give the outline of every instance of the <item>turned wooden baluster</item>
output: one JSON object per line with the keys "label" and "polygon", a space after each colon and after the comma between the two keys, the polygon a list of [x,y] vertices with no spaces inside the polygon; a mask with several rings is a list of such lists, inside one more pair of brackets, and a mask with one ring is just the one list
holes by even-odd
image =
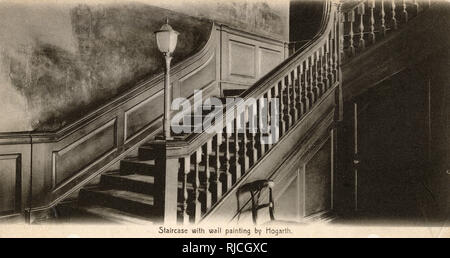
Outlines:
{"label": "turned wooden baluster", "polygon": [[210,138],[207,142],[204,150],[203,151],[203,161],[205,165],[205,212],[211,208],[212,204],[211,180],[211,175],[210,162],[209,158],[211,153],[212,153],[212,138]]}
{"label": "turned wooden baluster", "polygon": [[202,148],[200,147],[193,155],[194,177],[194,186],[193,184],[194,192],[193,204],[194,210],[194,223],[198,223],[200,221],[201,217],[202,206],[200,200],[200,186],[201,188],[200,179],[200,164],[202,156]]}
{"label": "turned wooden baluster", "polygon": [[249,121],[248,117],[248,113],[249,109],[247,105],[245,105],[244,110],[242,115],[243,119],[242,132],[243,130],[242,149],[242,174],[245,174],[248,169],[250,166],[250,160],[249,158],[251,154],[250,152],[249,143],[249,138],[247,133],[249,132],[247,125]]}
{"label": "turned wooden baluster", "polygon": [[[266,128],[268,133],[274,133],[270,131],[272,121],[271,112],[272,114],[271,105],[274,103],[271,103],[272,96],[276,97],[275,96],[275,88],[277,87],[273,87],[269,89],[267,93],[267,107],[266,114],[265,114],[267,118],[267,128]],[[269,138],[265,145],[265,150],[266,152],[270,150],[272,143],[270,140]]]}
{"label": "turned wooden baluster", "polygon": [[242,164],[240,152],[239,132],[240,116],[238,113],[237,108],[236,106],[235,111],[234,130],[235,130],[233,134],[234,138],[234,156],[235,154],[234,161],[234,165],[235,179],[233,182],[236,182],[241,176],[241,164]]}
{"label": "turned wooden baluster", "polygon": [[381,0],[381,19],[380,32],[383,37],[386,35],[386,24],[385,17],[386,15],[384,1],[386,0]]}
{"label": "turned wooden baluster", "polygon": [[285,113],[286,125],[287,126],[286,131],[291,126],[293,121],[291,111],[291,105],[292,101],[291,100],[292,94],[291,85],[292,87],[291,80],[291,73],[287,73],[289,74],[284,78],[283,78],[282,82],[284,85],[285,90],[286,94],[286,103],[285,107],[286,109]]}
{"label": "turned wooden baluster", "polygon": [[418,15],[420,13],[421,9],[421,7],[418,1],[419,0],[413,0],[414,9],[415,11],[415,15]]}
{"label": "turned wooden baluster", "polygon": [[334,83],[334,58],[335,52],[334,43],[336,39],[335,37],[335,33],[331,33],[331,36],[329,41],[328,42],[328,66],[329,71],[328,72],[328,84],[329,84],[328,88],[330,88]]}
{"label": "turned wooden baluster", "polygon": [[181,159],[181,166],[183,173],[183,181],[182,188],[183,192],[182,209],[182,220],[185,225],[189,224],[190,216],[189,218],[188,209],[188,202],[189,198],[188,189],[188,177],[191,170],[190,160],[190,156],[186,156]]}
{"label": "turned wooden baluster", "polygon": [[316,64],[315,59],[315,54],[311,55],[311,56],[309,60],[310,62],[309,66],[310,76],[310,90],[309,88],[311,99],[310,103],[311,107],[316,102],[317,98],[317,83],[315,75],[316,74],[315,69],[318,68],[314,65]]}
{"label": "turned wooden baluster", "polygon": [[391,14],[392,16],[391,21],[392,25],[392,29],[397,30],[398,28],[398,26],[396,16],[396,7],[395,0],[391,0]]}
{"label": "turned wooden baluster", "polygon": [[218,133],[215,137],[215,148],[214,150],[216,159],[215,162],[216,177],[215,178],[216,192],[215,201],[217,202],[222,197],[223,191],[222,192],[223,187],[221,179],[221,175],[222,171],[221,170],[221,166],[220,147],[223,141],[222,137],[222,133]]}
{"label": "turned wooden baluster", "polygon": [[279,101],[279,105],[280,119],[279,117],[280,125],[280,136],[282,136],[286,130],[287,129],[286,124],[286,122],[284,118],[284,114],[285,104],[283,96],[284,86],[285,84],[280,81],[276,84],[274,92],[274,98],[277,99],[278,97]]}
{"label": "turned wooden baluster", "polygon": [[370,16],[370,32],[369,37],[372,44],[373,44],[376,42],[375,27],[375,19],[374,14],[375,4],[375,0],[369,0]]}
{"label": "turned wooden baluster", "polygon": [[304,97],[305,109],[305,113],[309,111],[309,110],[312,105],[311,101],[310,88],[310,82],[309,77],[310,73],[309,68],[309,59],[307,59],[304,63],[304,88],[303,86],[304,92]]}
{"label": "turned wooden baluster", "polygon": [[231,189],[232,183],[231,163],[230,154],[230,140],[232,131],[231,122],[226,125],[225,130],[225,137],[224,145],[225,143],[224,156],[224,166],[225,176],[226,190]]}
{"label": "turned wooden baluster", "polygon": [[308,105],[306,96],[305,83],[306,82],[305,78],[306,74],[303,69],[304,66],[302,62],[299,67],[299,93],[300,117],[304,115],[306,112]]}
{"label": "turned wooden baluster", "polygon": [[329,40],[328,38],[325,44],[322,49],[323,49],[323,54],[322,59],[323,61],[321,69],[322,71],[322,76],[323,90],[322,94],[326,92],[329,87],[329,78],[328,74],[329,70],[328,65],[329,63],[328,58],[330,53],[329,48]]}
{"label": "turned wooden baluster", "polygon": [[402,7],[403,11],[402,14],[403,12],[402,19],[403,17],[403,22],[406,23],[408,22],[408,16],[407,5],[406,0],[402,0]]}
{"label": "turned wooden baluster", "polygon": [[250,144],[249,149],[251,149],[251,164],[253,165],[257,163],[258,157],[259,145],[258,140],[259,142],[259,136],[257,132],[258,128],[258,100],[256,100],[251,106],[249,110],[251,111],[249,118],[252,122],[251,127],[249,132],[251,135],[251,140]]}
{"label": "turned wooden baluster", "polygon": [[333,75],[334,79],[333,84],[339,79],[339,65],[345,55],[344,54],[344,15],[342,15],[338,17],[338,21],[336,22],[335,33],[334,32],[335,38],[333,48],[334,48],[333,53],[334,51],[333,66]]}
{"label": "turned wooden baluster", "polygon": [[365,7],[365,3],[363,1],[358,7],[358,13],[360,17],[360,21],[359,30],[360,34],[359,45],[360,50],[364,50],[365,48],[364,30],[365,29],[364,24]]}
{"label": "turned wooden baluster", "polygon": [[296,66],[293,72],[293,113],[294,121],[295,121],[300,118],[299,117],[300,112],[299,111],[300,101],[299,97],[300,91],[299,72],[299,68],[300,67]]}
{"label": "turned wooden baluster", "polygon": [[354,37],[353,23],[355,22],[355,14],[354,10],[351,10],[348,14],[348,22],[350,23],[349,32],[349,51],[351,56],[354,56],[355,54]]}
{"label": "turned wooden baluster", "polygon": [[263,94],[263,97],[258,99],[258,132],[257,134],[259,138],[259,150],[261,158],[265,153],[267,147],[263,139],[264,135],[263,131],[265,130],[264,126],[268,124],[267,121],[267,117],[268,103],[264,101],[267,100],[267,96]]}
{"label": "turned wooden baluster", "polygon": [[323,86],[322,69],[322,54],[321,52],[323,48],[320,48],[315,54],[315,84],[316,100],[320,98],[320,97],[323,93],[324,85]]}

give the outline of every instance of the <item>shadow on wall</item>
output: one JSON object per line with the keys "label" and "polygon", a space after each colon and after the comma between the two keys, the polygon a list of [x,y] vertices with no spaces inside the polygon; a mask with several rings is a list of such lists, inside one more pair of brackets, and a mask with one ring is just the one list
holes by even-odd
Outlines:
{"label": "shadow on wall", "polygon": [[106,5],[46,4],[28,4],[0,3],[0,10],[0,87],[1,107],[0,120],[0,132],[25,131],[54,131],[78,119],[134,85],[138,81],[148,76],[163,71],[163,58],[157,48],[153,32],[159,29],[167,16],[172,26],[181,33],[173,62],[175,64],[200,50],[206,42],[211,28],[211,22],[176,13],[168,10],[139,3]]}

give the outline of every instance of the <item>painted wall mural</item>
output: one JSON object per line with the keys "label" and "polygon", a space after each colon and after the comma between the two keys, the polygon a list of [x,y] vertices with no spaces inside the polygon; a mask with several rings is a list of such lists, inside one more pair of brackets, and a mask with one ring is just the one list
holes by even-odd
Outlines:
{"label": "painted wall mural", "polygon": [[206,42],[210,32],[211,25],[210,21],[194,18],[156,7],[139,4],[113,5],[40,5],[0,4],[0,35],[0,84],[1,107],[0,119],[10,123],[0,122],[0,132],[11,131],[50,131],[58,129],[75,120],[131,87],[138,81],[148,76],[163,71],[163,59],[156,46],[153,31],[159,29],[167,15],[174,28],[182,32],[173,62],[176,63],[198,51]]}
{"label": "painted wall mural", "polygon": [[153,32],[159,29],[167,16],[173,28],[181,32],[173,63],[177,63],[198,51],[206,42],[209,36],[212,20],[219,21],[241,29],[278,38],[285,38],[288,14],[288,5],[285,9],[269,4],[267,0],[224,2],[208,0],[201,9],[198,1],[194,1],[190,4],[177,5],[175,1],[170,3],[154,0],[138,0],[133,2],[100,0],[95,2],[82,0],[45,2],[31,1],[24,2],[11,0],[0,3],[0,80],[0,121],[10,121],[0,123],[0,132],[33,131],[54,131],[80,118],[136,84],[140,80],[162,71],[163,59],[156,46]]}

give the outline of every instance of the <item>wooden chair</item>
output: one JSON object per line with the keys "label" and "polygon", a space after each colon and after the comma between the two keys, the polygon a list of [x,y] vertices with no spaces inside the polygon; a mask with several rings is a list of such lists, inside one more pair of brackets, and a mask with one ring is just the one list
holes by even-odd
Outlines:
{"label": "wooden chair", "polygon": [[[274,182],[270,180],[258,180],[253,182],[246,184],[240,187],[238,191],[238,201],[239,199],[239,195],[243,193],[249,192],[251,195],[252,209],[251,207],[253,223],[256,224],[258,216],[258,210],[269,207],[270,220],[275,221],[274,211],[274,207],[273,192]],[[269,202],[264,204],[260,204],[260,198],[262,190],[266,188],[270,189],[269,190]]]}

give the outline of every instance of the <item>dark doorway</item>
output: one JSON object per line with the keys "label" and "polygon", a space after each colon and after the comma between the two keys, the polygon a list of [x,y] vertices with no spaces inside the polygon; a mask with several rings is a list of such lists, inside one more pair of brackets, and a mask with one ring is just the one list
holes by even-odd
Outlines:
{"label": "dark doorway", "polygon": [[420,191],[422,178],[426,170],[427,158],[427,141],[428,137],[427,120],[427,83],[420,73],[409,70],[405,70],[387,80],[360,96],[347,106],[352,108],[346,112],[352,115],[352,139],[350,140],[353,157],[351,171],[354,190],[354,208],[358,214],[379,218],[412,218],[420,215],[417,199],[417,195]]}

